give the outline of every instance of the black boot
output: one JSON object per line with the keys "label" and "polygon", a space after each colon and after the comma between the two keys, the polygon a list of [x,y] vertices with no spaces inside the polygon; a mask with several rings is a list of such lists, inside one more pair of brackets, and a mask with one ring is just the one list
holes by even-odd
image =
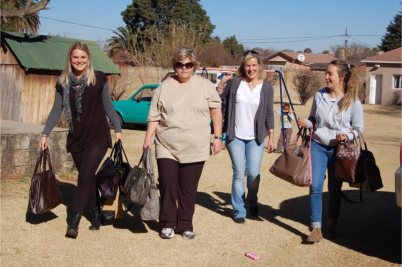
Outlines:
{"label": "black boot", "polygon": [[97,208],[90,208],[91,211],[93,215],[92,223],[90,227],[89,226],[89,230],[99,230],[101,223],[101,211],[99,207],[95,207]]}
{"label": "black boot", "polygon": [[72,215],[72,217],[66,233],[66,237],[70,237],[75,238],[78,236],[78,227],[81,217],[81,215],[75,212]]}

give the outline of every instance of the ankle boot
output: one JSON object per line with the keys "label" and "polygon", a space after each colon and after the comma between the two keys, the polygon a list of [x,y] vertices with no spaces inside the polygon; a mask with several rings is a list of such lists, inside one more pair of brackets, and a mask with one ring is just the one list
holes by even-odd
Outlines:
{"label": "ankle boot", "polygon": [[311,233],[308,237],[306,241],[306,243],[314,244],[315,243],[319,242],[322,238],[322,233],[320,228],[314,228]]}
{"label": "ankle boot", "polygon": [[78,227],[81,217],[81,215],[75,212],[72,215],[72,217],[66,233],[66,237],[71,237],[76,238],[78,235]]}
{"label": "ankle boot", "polygon": [[101,223],[101,211],[99,207],[95,207],[97,208],[92,208],[90,209],[93,215],[93,217],[91,225],[89,228],[89,230],[99,230]]}

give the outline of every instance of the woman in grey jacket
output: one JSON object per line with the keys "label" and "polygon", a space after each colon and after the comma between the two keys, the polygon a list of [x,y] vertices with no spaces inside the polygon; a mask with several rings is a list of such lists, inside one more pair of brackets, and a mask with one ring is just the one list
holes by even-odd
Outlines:
{"label": "woman in grey jacket", "polygon": [[[314,129],[311,146],[312,184],[310,188],[311,226],[312,232],[307,239],[307,243],[314,243],[319,242],[322,237],[321,229],[322,225],[322,193],[326,170],[328,169],[329,213],[329,220],[327,226],[327,238],[331,239],[336,237],[335,228],[339,213],[341,202],[341,190],[342,182],[336,182],[334,175],[334,167],[336,151],[338,143],[345,140],[347,134],[349,140],[355,139],[350,128],[357,128],[363,133],[364,119],[362,105],[360,101],[363,97],[362,87],[358,74],[357,67],[353,66],[349,67],[343,60],[334,60],[329,65],[326,72],[326,78],[327,86],[316,93],[314,99],[309,118],[307,119],[299,118],[298,122],[300,126]],[[353,131],[356,137],[358,136],[357,131]]]}
{"label": "woman in grey jacket", "polygon": [[221,99],[226,99],[226,109],[224,123],[224,132],[226,132],[226,146],[228,150],[232,161],[233,175],[231,199],[233,207],[233,214],[235,223],[244,223],[246,215],[245,202],[245,182],[244,184],[245,173],[247,176],[247,186],[248,190],[247,199],[249,203],[250,212],[252,216],[257,216],[259,211],[257,194],[259,186],[260,176],[260,171],[265,139],[269,134],[268,149],[268,153],[272,152],[274,148],[274,141],[273,136],[274,126],[273,103],[273,88],[271,84],[265,80],[266,75],[262,67],[262,62],[257,52],[253,50],[249,50],[244,53],[240,66],[237,73],[238,77],[231,75],[224,76],[218,85],[217,89]]}

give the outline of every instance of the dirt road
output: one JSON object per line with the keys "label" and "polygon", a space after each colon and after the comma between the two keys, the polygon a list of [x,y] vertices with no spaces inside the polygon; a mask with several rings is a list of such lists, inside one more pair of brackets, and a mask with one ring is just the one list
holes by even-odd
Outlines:
{"label": "dirt road", "polygon": [[[79,235],[76,240],[65,238],[67,212],[71,209],[74,184],[61,182],[60,186],[65,202],[47,214],[37,216],[26,213],[30,181],[27,177],[16,180],[1,181],[1,266],[225,266],[396,266],[401,264],[401,220],[396,210],[394,188],[394,174],[399,165],[399,148],[401,141],[401,107],[364,105],[365,115],[365,137],[369,148],[374,154],[381,171],[384,188],[375,193],[364,193],[364,203],[354,205],[342,201],[338,230],[339,236],[334,240],[322,240],[319,244],[307,245],[302,242],[309,233],[309,212],[308,189],[293,186],[271,175],[268,169],[279,154],[264,154],[259,195],[260,215],[258,219],[247,218],[244,226],[233,223],[230,196],[232,171],[228,151],[223,151],[206,162],[200,183],[194,218],[195,240],[183,240],[179,235],[170,240],[163,240],[158,235],[160,228],[157,222],[142,223],[135,207],[121,219],[115,220],[114,225],[102,226],[100,231],[88,231],[91,217],[88,209],[81,221]],[[124,146],[132,165],[137,163],[141,154],[141,147],[145,132],[141,130],[125,129],[124,134]],[[296,106],[297,115],[303,117],[308,115],[311,106]],[[344,184],[345,194],[357,199],[357,191]],[[324,219],[327,215],[328,191],[324,186]],[[244,256],[249,251],[260,255],[260,261],[255,261]],[[275,131],[276,139],[280,131],[277,124]]]}

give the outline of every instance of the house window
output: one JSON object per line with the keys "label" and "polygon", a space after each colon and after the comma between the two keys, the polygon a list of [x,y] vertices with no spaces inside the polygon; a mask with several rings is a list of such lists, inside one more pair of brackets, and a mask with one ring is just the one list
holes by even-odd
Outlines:
{"label": "house window", "polygon": [[394,89],[402,89],[402,75],[393,75],[394,83]]}

